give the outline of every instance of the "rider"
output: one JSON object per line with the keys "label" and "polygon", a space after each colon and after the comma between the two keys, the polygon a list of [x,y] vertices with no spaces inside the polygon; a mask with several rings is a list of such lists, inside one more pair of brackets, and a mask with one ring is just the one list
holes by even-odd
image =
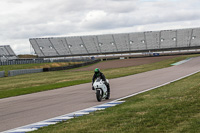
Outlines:
{"label": "rider", "polygon": [[102,78],[102,81],[104,81],[106,86],[107,86],[108,95],[110,95],[110,87],[108,82],[107,82],[105,77],[103,73],[99,71],[101,70],[98,68],[97,67],[94,71],[94,74],[92,80],[92,89],[94,90],[93,84],[96,78],[97,80],[98,76],[101,80]]}

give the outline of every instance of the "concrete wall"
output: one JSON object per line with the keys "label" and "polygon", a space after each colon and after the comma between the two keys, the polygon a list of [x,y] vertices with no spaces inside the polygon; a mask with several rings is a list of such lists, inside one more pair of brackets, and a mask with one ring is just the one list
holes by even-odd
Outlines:
{"label": "concrete wall", "polygon": [[4,77],[5,76],[5,72],[4,71],[0,71],[0,77]]}
{"label": "concrete wall", "polygon": [[43,72],[43,69],[21,69],[19,70],[14,70],[8,71],[8,76],[13,76],[25,74],[36,73]]}

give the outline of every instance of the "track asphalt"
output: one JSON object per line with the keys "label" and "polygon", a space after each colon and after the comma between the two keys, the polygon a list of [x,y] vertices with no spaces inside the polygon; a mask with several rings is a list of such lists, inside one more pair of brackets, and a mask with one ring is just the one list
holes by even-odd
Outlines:
{"label": "track asphalt", "polygon": [[58,116],[73,112],[94,106],[108,102],[141,91],[149,89],[174,80],[200,70],[200,56],[192,59],[185,63],[179,65],[157,70],[155,70],[138,74],[109,80],[111,88],[111,98],[112,99],[100,102],[97,102],[94,91],[92,91],[91,87],[91,83],[66,87],[54,90],[42,92],[20,96],[2,99],[0,99],[0,132],[33,123],[52,118]]}

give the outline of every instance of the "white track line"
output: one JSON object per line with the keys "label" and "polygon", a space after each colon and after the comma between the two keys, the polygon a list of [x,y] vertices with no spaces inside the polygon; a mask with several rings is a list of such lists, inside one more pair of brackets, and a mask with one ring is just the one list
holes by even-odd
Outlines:
{"label": "white track line", "polygon": [[118,101],[124,99],[137,95],[151,90],[164,86],[171,83],[182,79],[197,73],[200,72],[200,70],[197,71],[192,73],[185,76],[179,78],[171,81],[157,86],[149,89],[138,92],[124,97],[114,100],[114,101]]}

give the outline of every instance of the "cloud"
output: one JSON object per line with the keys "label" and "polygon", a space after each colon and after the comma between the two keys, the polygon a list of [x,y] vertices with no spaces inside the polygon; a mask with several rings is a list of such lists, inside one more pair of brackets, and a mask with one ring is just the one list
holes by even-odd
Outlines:
{"label": "cloud", "polygon": [[[17,54],[29,52],[30,43],[28,41],[29,38],[40,37],[63,36],[75,35],[92,34],[112,33],[129,32],[148,30],[157,30],[165,28],[187,28],[195,26],[199,26],[198,23],[200,19],[200,8],[199,10],[200,1],[196,0],[103,0],[99,1],[93,0],[53,0],[49,1],[45,0],[36,0],[32,1],[28,0],[1,0],[0,11],[0,45],[9,44],[13,47],[14,51],[17,51]],[[21,49],[20,47],[25,47]]]}

